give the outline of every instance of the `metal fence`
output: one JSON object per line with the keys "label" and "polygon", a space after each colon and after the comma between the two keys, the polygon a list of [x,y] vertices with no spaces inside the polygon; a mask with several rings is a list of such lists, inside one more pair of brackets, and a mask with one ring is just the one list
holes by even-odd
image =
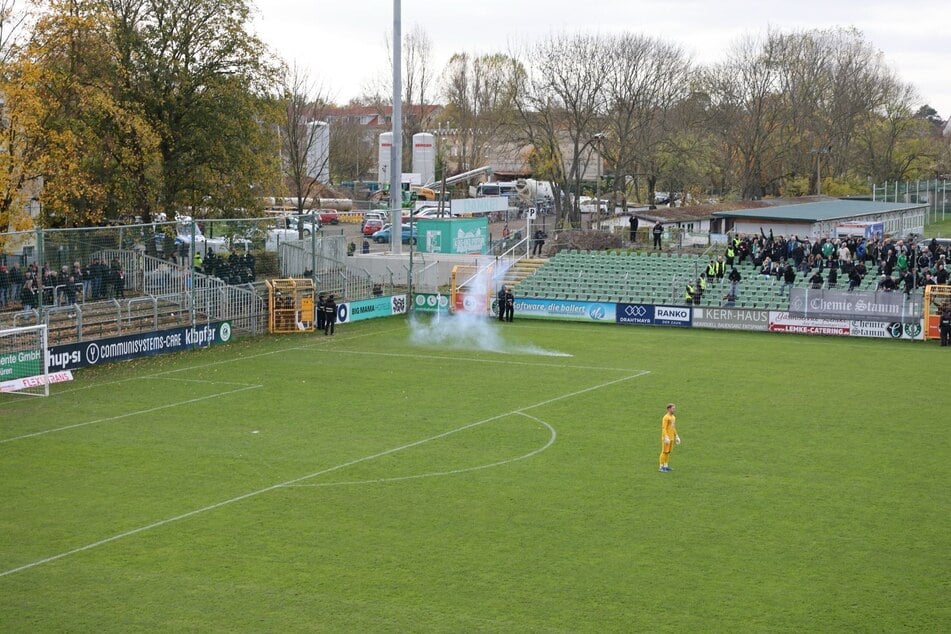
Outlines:
{"label": "metal fence", "polygon": [[928,222],[935,222],[944,221],[951,210],[951,182],[943,179],[933,179],[935,180],[897,181],[872,186],[872,200],[880,202],[899,202],[919,204],[926,204],[928,208]]}
{"label": "metal fence", "polygon": [[[0,327],[45,323],[55,328],[59,338],[84,339],[166,324],[197,324],[209,321],[230,320],[236,333],[259,334],[266,329],[266,302],[256,283],[268,278],[282,276],[310,276],[342,299],[358,299],[382,292],[364,273],[349,274],[345,265],[346,247],[344,236],[323,236],[310,225],[290,226],[283,217],[194,221],[189,218],[149,224],[0,233]],[[25,286],[35,282],[35,301],[26,304]]]}

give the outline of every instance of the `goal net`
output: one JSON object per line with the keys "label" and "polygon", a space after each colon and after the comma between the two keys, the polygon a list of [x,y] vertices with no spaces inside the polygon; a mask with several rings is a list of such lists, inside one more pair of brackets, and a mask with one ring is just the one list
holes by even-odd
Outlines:
{"label": "goal net", "polygon": [[40,325],[7,329],[0,329],[0,392],[36,396],[49,396],[49,388],[47,333],[47,325]]}

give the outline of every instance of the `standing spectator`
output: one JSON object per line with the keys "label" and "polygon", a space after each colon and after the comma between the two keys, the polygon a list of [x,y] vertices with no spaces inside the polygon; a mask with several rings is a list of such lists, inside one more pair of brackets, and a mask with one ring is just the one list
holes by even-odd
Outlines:
{"label": "standing spectator", "polygon": [[539,256],[540,258],[542,254],[542,250],[546,237],[547,237],[545,233],[542,228],[537,228],[534,234],[533,246],[532,253],[532,257]]}
{"label": "standing spectator", "polygon": [[652,229],[653,242],[653,246],[655,250],[661,250],[662,246],[662,238],[664,230],[663,225],[659,219],[655,224]]}
{"label": "standing spectator", "polygon": [[824,280],[822,275],[821,270],[816,272],[808,279],[812,289],[817,290],[821,290]]}
{"label": "standing spectator", "polygon": [[124,299],[125,275],[124,269],[121,265],[114,275],[114,280],[115,298]]}
{"label": "standing spectator", "polygon": [[10,300],[10,286],[11,284],[10,275],[5,265],[0,265],[0,309],[5,308]]}
{"label": "standing spectator", "polygon": [[506,287],[503,285],[497,293],[497,303],[498,321],[505,321],[506,308],[505,307]]}
{"label": "standing spectator", "polygon": [[792,289],[795,283],[796,277],[796,272],[791,264],[787,264],[783,272],[783,283],[778,294],[782,295],[786,294],[786,289]]}
{"label": "standing spectator", "polygon": [[837,283],[837,278],[838,274],[836,268],[830,268],[828,273],[827,282],[827,288],[832,289],[836,287]]}
{"label": "standing spectator", "polygon": [[102,299],[104,295],[104,288],[103,279],[105,271],[98,258],[94,258],[92,263],[90,266],[90,270],[92,281],[92,295],[94,299]]}
{"label": "standing spectator", "polygon": [[629,220],[629,237],[632,244],[636,242],[637,232],[639,221],[635,214],[632,214]]}
{"label": "standing spectator", "polygon": [[11,295],[10,300],[12,304],[17,303],[20,299],[25,278],[18,265],[15,263],[9,271]]}
{"label": "standing spectator", "polygon": [[28,311],[37,307],[38,305],[39,295],[40,291],[36,281],[32,274],[27,274],[21,290],[21,294],[22,304],[24,311]]}
{"label": "standing spectator", "polygon": [[726,297],[727,304],[732,306],[736,301],[738,294],[738,285],[742,278],[740,272],[734,267],[731,271],[728,277],[730,284],[728,295]]}

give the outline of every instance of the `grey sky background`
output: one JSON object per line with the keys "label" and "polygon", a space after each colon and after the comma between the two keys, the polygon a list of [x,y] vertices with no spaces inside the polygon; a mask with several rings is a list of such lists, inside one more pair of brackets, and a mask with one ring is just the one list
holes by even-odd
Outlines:
{"label": "grey sky background", "polygon": [[[404,33],[421,24],[433,42],[433,68],[439,73],[452,53],[506,52],[519,45],[536,41],[553,32],[578,31],[601,33],[632,32],[662,37],[683,47],[696,61],[707,64],[720,61],[736,40],[746,34],[761,35],[770,27],[787,30],[840,27],[856,27],[878,49],[903,80],[916,86],[921,104],[931,104],[945,120],[951,118],[951,2],[932,0],[901,2],[877,0],[800,0],[796,2],[721,0],[478,0],[472,3],[455,0],[402,0],[402,24]],[[257,33],[280,57],[305,69],[340,104],[360,95],[369,83],[388,74],[384,41],[392,26],[392,0],[255,0],[257,9],[253,25]]]}

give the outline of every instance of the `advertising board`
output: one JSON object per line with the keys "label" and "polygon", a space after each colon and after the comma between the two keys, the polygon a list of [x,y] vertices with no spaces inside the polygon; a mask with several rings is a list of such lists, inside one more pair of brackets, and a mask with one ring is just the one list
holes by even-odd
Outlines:
{"label": "advertising board", "polygon": [[406,295],[394,295],[342,303],[337,306],[337,323],[346,323],[390,316],[406,313]]}
{"label": "advertising board", "polygon": [[181,327],[131,335],[114,337],[93,341],[88,341],[49,347],[49,371],[54,372],[94,366],[99,364],[210,346],[229,341],[232,335],[230,322],[224,321],[202,325]]}
{"label": "advertising board", "polygon": [[694,308],[693,313],[693,318],[692,322],[695,327],[704,328],[751,331],[767,331],[769,327],[769,311],[731,308]]}
{"label": "advertising board", "polygon": [[449,308],[450,296],[445,294],[427,293],[415,293],[413,301],[413,307],[414,311],[419,313],[442,314],[449,314]]}
{"label": "advertising board", "polygon": [[646,304],[636,304],[616,303],[615,316],[616,323],[623,325],[657,325],[687,327],[691,326],[691,308],[682,306],[657,306]]}
{"label": "advertising board", "polygon": [[516,298],[514,306],[515,317],[524,316],[530,318],[608,323],[615,323],[616,308],[614,303],[562,300]]}

